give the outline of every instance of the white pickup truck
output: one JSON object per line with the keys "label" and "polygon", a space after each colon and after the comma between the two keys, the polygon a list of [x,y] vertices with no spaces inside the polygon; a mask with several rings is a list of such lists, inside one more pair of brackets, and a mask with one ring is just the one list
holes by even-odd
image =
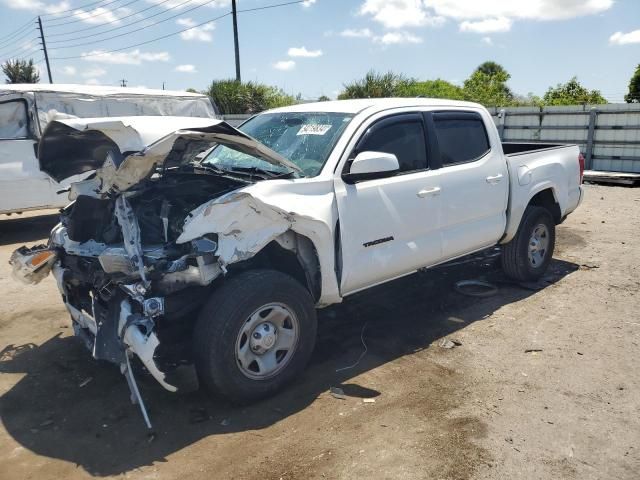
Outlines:
{"label": "white pickup truck", "polygon": [[33,284],[52,271],[71,316],[76,334],[84,339],[96,358],[111,360],[129,373],[129,359],[135,354],[166,389],[175,390],[169,375],[177,351],[195,363],[201,382],[212,391],[242,403],[271,395],[301,372],[312,353],[316,332],[316,308],[340,302],[350,294],[494,245],[502,245],[502,264],[507,275],[522,281],[540,278],[554,254],[555,227],[581,203],[583,160],[576,145],[502,144],[489,112],[478,104],[434,99],[365,99],[299,105],[263,112],[236,129],[221,121],[188,121],[181,130],[168,134],[156,125],[150,129],[144,118],[76,119],[51,122],[40,143],[40,167],[56,180],[95,169],[95,174],[71,187],[71,204],[64,209],[47,245],[17,250],[11,260],[16,276]]}
{"label": "white pickup truck", "polygon": [[0,86],[0,214],[11,214],[32,210],[63,207],[69,202],[65,190],[72,182],[82,177],[65,178],[60,184],[40,169],[37,155],[38,143],[42,133],[52,118],[132,116],[142,115],[171,117],[177,122],[175,128],[185,124],[185,117],[215,118],[215,110],[209,98],[205,95],[185,92],[119,87],[57,84],[10,84]]}

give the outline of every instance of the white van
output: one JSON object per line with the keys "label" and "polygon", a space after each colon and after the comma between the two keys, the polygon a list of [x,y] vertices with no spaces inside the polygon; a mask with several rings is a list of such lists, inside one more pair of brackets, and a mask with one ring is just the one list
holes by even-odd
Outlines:
{"label": "white van", "polygon": [[62,192],[72,182],[80,178],[70,178],[61,184],[55,181],[42,171],[37,157],[39,140],[48,123],[54,119],[79,117],[78,118],[146,116],[215,118],[216,112],[209,98],[205,95],[187,92],[101,86],[33,84],[11,84],[0,86],[0,215],[38,209],[62,207],[68,204],[68,193]]}

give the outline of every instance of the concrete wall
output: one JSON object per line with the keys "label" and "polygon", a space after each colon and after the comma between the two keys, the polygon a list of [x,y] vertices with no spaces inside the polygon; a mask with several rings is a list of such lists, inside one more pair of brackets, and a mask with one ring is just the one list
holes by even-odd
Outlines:
{"label": "concrete wall", "polygon": [[587,168],[595,170],[640,173],[640,104],[608,104],[607,105],[587,106],[528,107],[496,108],[489,109],[502,135],[503,141],[525,142],[578,143],[587,161]]}

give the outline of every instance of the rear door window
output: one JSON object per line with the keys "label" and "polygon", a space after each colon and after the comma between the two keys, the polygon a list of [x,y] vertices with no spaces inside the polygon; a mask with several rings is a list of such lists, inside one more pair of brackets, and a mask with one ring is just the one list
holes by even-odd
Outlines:
{"label": "rear door window", "polygon": [[399,172],[409,172],[427,169],[427,158],[425,140],[425,133],[422,118],[418,115],[399,115],[381,121],[373,125],[367,132],[358,146],[358,152],[369,151],[381,152],[393,154],[397,157],[399,164]]}
{"label": "rear door window", "polygon": [[484,123],[480,115],[472,112],[435,112],[433,116],[435,127],[435,133],[439,149],[442,166],[445,166],[475,161],[484,155],[491,149]]}
{"label": "rear door window", "polygon": [[10,101],[0,102],[0,139],[16,139],[27,138],[29,134],[27,109],[25,100],[14,100]]}

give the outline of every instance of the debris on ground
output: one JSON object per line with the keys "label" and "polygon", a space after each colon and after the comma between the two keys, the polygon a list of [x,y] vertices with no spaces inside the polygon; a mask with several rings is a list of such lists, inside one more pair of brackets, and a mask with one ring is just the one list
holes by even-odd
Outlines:
{"label": "debris on ground", "polygon": [[332,387],[334,386],[330,387],[330,393],[333,397],[339,399],[344,400],[348,397],[345,394],[343,389],[339,387]]}
{"label": "debris on ground", "polygon": [[583,263],[579,265],[580,269],[585,270],[598,269],[600,266],[598,264],[592,263]]}
{"label": "debris on ground", "polygon": [[84,387],[88,384],[93,380],[93,377],[88,377],[82,381],[79,385],[79,388],[83,388]]}
{"label": "debris on ground", "polygon": [[363,398],[363,403],[375,403],[376,401],[376,399],[374,398]]}
{"label": "debris on ground", "polygon": [[449,339],[443,338],[440,343],[439,345],[441,348],[450,349],[454,348],[458,346],[461,346],[462,344],[461,342],[455,339]]}
{"label": "debris on ground", "polygon": [[220,423],[221,426],[229,426],[231,422],[229,419],[223,419]]}
{"label": "debris on ground", "polygon": [[533,348],[529,348],[531,349],[526,349],[525,348],[524,353],[529,353],[536,354],[543,351],[543,349]]}
{"label": "debris on ground", "polygon": [[494,285],[488,282],[480,280],[460,280],[454,284],[454,287],[457,292],[465,295],[477,297],[486,297],[494,295],[498,293],[498,288]]}

